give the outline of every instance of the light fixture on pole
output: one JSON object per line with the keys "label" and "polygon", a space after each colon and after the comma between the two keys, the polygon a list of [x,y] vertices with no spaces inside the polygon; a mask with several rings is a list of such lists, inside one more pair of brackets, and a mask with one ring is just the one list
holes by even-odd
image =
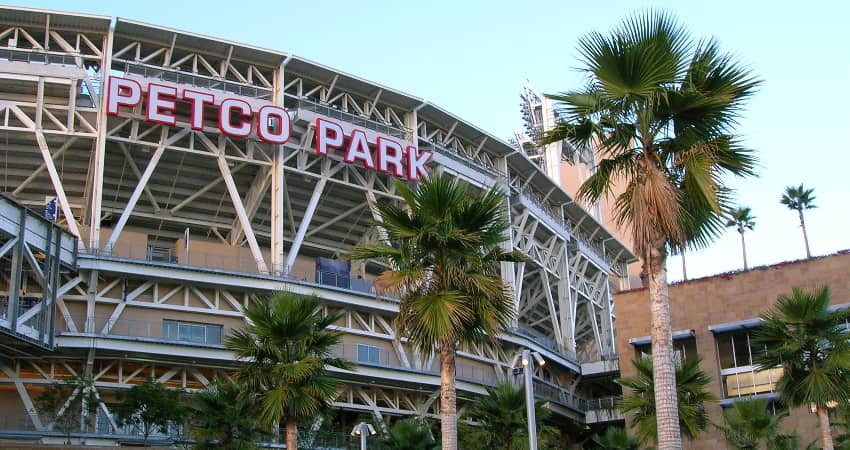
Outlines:
{"label": "light fixture on pole", "polygon": [[[529,440],[529,450],[537,450],[537,442],[536,425],[533,388],[533,371],[532,358],[540,367],[544,366],[546,362],[539,353],[530,351],[529,349],[523,349],[522,353],[516,356],[512,362],[512,367],[516,367],[519,358],[521,361],[524,378]],[[520,370],[515,369],[515,374]]]}
{"label": "light fixture on pole", "polygon": [[361,422],[354,426],[351,432],[351,436],[360,436],[360,450],[366,450],[366,440],[367,436],[373,436],[377,434],[377,432],[373,426],[369,423]]}

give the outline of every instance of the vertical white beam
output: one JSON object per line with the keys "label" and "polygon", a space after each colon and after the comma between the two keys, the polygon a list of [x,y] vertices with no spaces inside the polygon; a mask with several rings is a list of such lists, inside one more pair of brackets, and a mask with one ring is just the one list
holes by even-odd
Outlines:
{"label": "vertical white beam", "polygon": [[[100,245],[100,237],[102,206],[104,169],[106,148],[108,117],[106,113],[106,95],[101,95],[97,113],[98,127],[98,132],[92,169],[93,173],[88,174],[92,184],[91,197],[89,249],[98,249]],[[112,43],[114,36],[115,21],[113,20],[108,32],[103,41],[103,57],[101,61],[101,86],[108,86],[108,77],[111,71],[112,51]]]}
{"label": "vertical white beam", "polygon": [[[271,243],[271,262],[273,274],[279,276],[283,274],[284,267],[284,230],[285,196],[284,145],[278,145],[275,149],[271,169],[271,191],[270,219],[271,227],[270,231]],[[283,60],[276,72],[274,80],[274,103],[279,106],[284,107],[285,66],[288,60]]]}
{"label": "vertical white beam", "polygon": [[285,269],[285,273],[290,273],[299,252],[308,228],[316,209],[327,181],[327,177],[322,177],[317,183],[306,209],[288,254]]}
{"label": "vertical white beam", "polygon": [[569,271],[568,256],[568,245],[563,244],[563,250],[558,270],[561,278],[558,283],[558,292],[560,319],[562,328],[561,333],[564,337],[566,341],[567,350],[576,352],[574,323],[573,302],[571,285],[570,281],[571,275]]}

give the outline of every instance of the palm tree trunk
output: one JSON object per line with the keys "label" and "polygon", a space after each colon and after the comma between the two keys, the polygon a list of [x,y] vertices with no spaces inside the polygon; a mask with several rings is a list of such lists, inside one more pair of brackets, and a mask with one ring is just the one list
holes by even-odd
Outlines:
{"label": "palm tree trunk", "polygon": [[832,437],[827,407],[823,406],[817,406],[817,414],[820,427],[822,442],[822,449],[827,450],[833,450],[834,446]]}
{"label": "palm tree trunk", "polygon": [[744,233],[742,232],[740,233],[741,239],[742,249],[743,259],[744,271],[748,270],[748,266],[746,249]]}
{"label": "palm tree trunk", "polygon": [[682,450],[682,444],[677,405],[677,397],[672,345],[671,321],[666,268],[666,257],[665,239],[659,237],[648,250],[645,264],[648,268],[651,317],[651,337],[656,416],[658,436],[657,435],[658,450]]}
{"label": "palm tree trunk", "polygon": [[685,251],[684,246],[681,251],[682,266],[683,276],[683,280],[686,281],[688,280],[686,264]]}
{"label": "palm tree trunk", "polygon": [[442,444],[442,450],[457,450],[457,421],[456,400],[455,377],[455,342],[448,340],[443,340],[440,344],[440,369],[441,383],[440,406],[441,422]]}
{"label": "palm tree trunk", "polygon": [[807,232],[806,228],[803,214],[802,209],[798,209],[799,218],[803,234],[805,246],[806,251],[807,259],[811,258],[810,248],[807,236]]}
{"label": "palm tree trunk", "polygon": [[296,422],[293,420],[286,420],[286,450],[292,450],[297,449],[297,433]]}

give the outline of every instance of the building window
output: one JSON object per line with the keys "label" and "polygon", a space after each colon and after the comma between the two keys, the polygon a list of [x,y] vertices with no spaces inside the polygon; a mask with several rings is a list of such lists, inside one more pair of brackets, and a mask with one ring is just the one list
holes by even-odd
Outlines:
{"label": "building window", "polygon": [[[695,338],[674,339],[673,344],[674,360],[678,366],[682,361],[689,358],[694,358],[698,356]],[[640,359],[651,359],[652,351],[651,344],[640,344],[635,346],[636,357]]]}
{"label": "building window", "polygon": [[163,320],[163,338],[172,341],[179,341],[203,344],[212,345],[221,345],[222,335],[222,325],[205,324],[167,320]]}
{"label": "building window", "polygon": [[752,330],[743,330],[728,333],[716,334],[717,352],[721,373],[724,396],[728,398],[747,396],[775,392],[776,384],[782,374],[782,367],[760,370],[754,362],[760,352],[765,350],[753,346],[751,338]]}
{"label": "building window", "polygon": [[369,345],[361,344],[357,344],[357,359],[358,363],[379,364],[381,363],[380,358],[380,350],[378,347]]}

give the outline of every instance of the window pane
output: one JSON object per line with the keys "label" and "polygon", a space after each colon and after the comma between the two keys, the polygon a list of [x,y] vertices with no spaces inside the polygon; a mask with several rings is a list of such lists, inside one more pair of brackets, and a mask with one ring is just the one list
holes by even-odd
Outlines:
{"label": "window pane", "polygon": [[182,323],[178,325],[178,339],[187,341],[190,340],[190,325]]}
{"label": "window pane", "polygon": [[374,363],[375,364],[380,364],[380,352],[379,348],[375,347],[371,347],[370,350],[370,362]]}
{"label": "window pane", "polygon": [[222,330],[220,326],[207,326],[207,336],[206,343],[213,345],[221,345],[221,336]]}
{"label": "window pane", "polygon": [[173,322],[167,321],[163,323],[163,337],[166,339],[177,339],[177,324]]}
{"label": "window pane", "polygon": [[723,334],[716,337],[718,355],[721,369],[726,369],[735,367],[734,362],[734,357],[732,349],[732,334]]}
{"label": "window pane", "polygon": [[736,367],[739,367],[751,365],[749,342],[747,332],[741,332],[733,334]]}
{"label": "window pane", "polygon": [[369,351],[368,346],[363,345],[358,343],[357,348],[357,358],[358,362],[368,362],[369,360]]}
{"label": "window pane", "polygon": [[191,336],[190,340],[193,342],[204,343],[206,340],[205,327],[201,326],[193,325],[191,328]]}

